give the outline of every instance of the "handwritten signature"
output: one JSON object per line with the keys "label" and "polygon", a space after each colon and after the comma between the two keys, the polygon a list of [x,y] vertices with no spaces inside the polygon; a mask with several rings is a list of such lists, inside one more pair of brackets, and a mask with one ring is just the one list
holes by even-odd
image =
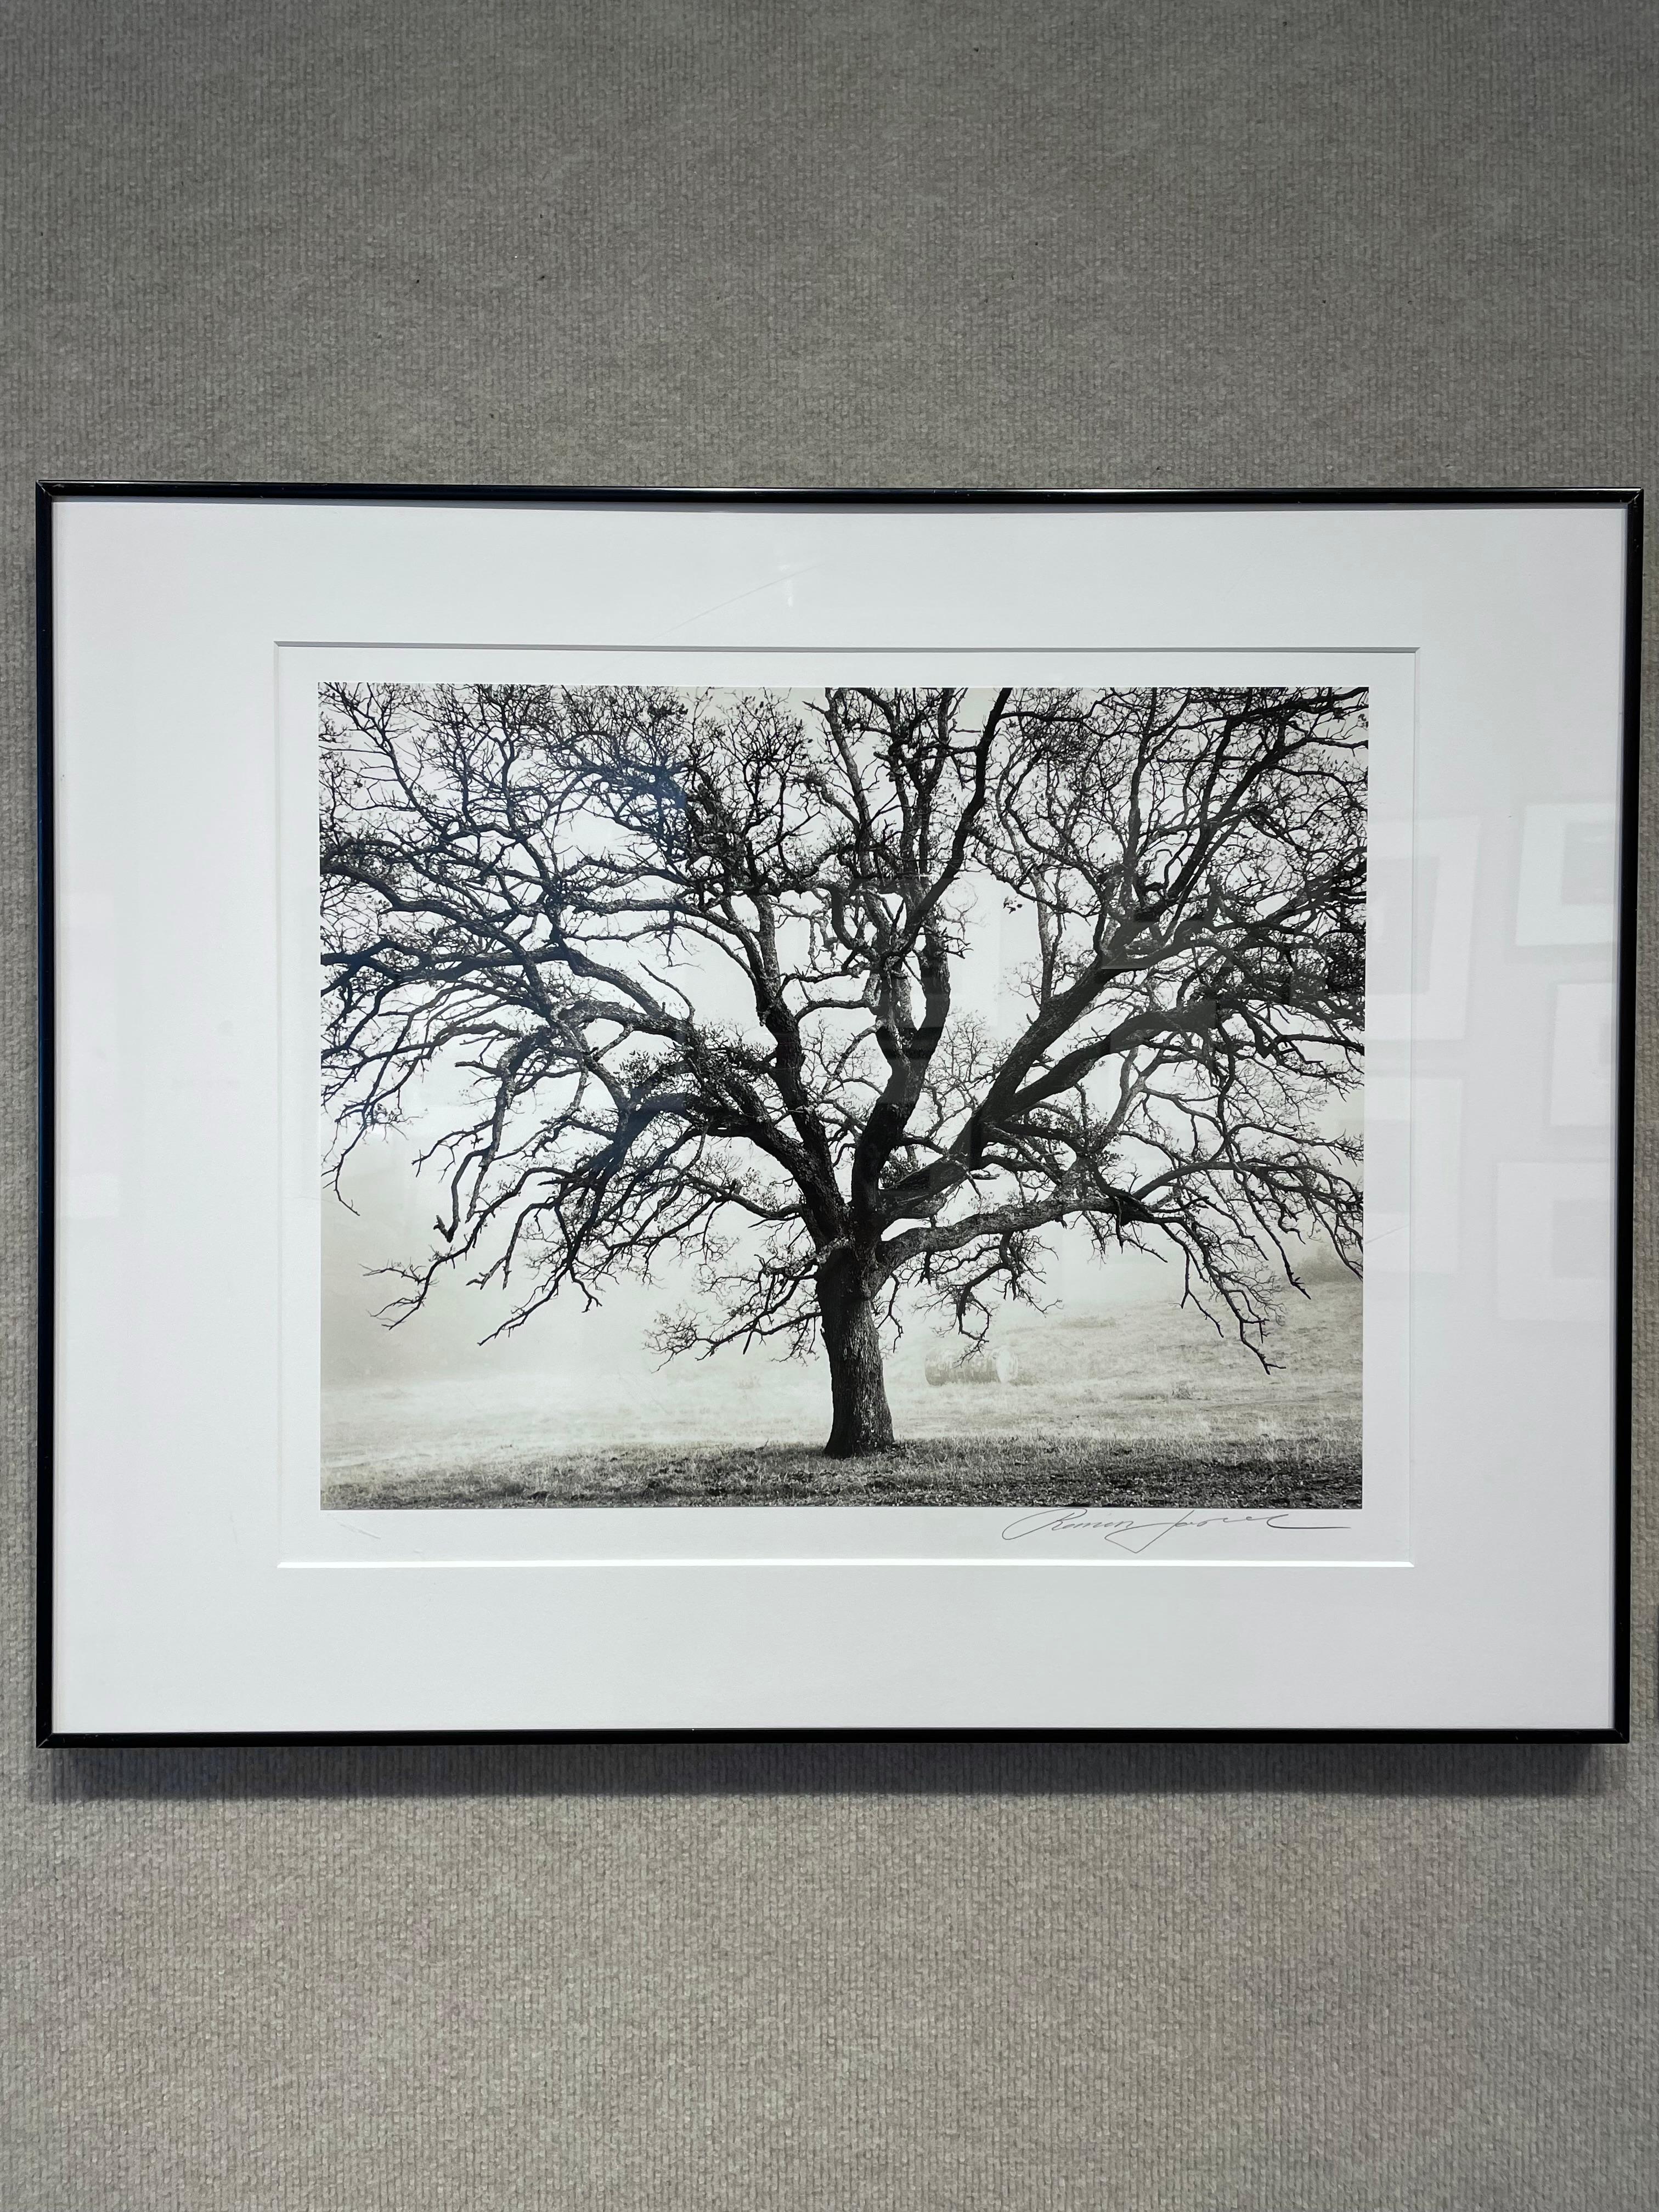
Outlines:
{"label": "handwritten signature", "polygon": [[1346,1533],[1352,1528],[1352,1522],[1310,1522],[1290,1519],[1285,1512],[1246,1510],[1207,1512],[1188,1510],[1172,1516],[1147,1516],[1102,1514],[1084,1507],[1025,1514],[1006,1525],[1001,1540],[1009,1544],[1040,1535],[1089,1534],[1117,1549],[1139,1555],[1178,1530],[1253,1522],[1285,1534]]}

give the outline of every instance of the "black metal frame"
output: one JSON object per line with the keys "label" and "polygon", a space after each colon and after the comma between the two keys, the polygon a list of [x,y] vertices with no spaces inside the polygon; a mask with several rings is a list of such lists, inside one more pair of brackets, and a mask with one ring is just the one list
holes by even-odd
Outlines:
{"label": "black metal frame", "polygon": [[[43,1748],[568,1743],[949,1741],[1302,1742],[1621,1743],[1629,1741],[1637,881],[1643,518],[1642,491],[1620,488],[1088,490],[952,488],[735,489],[618,487],[490,487],[53,480],[36,484],[38,1015],[38,1221],[36,1743]],[[52,517],[57,503],[82,498],[358,505],[838,508],[1339,509],[1602,506],[1626,511],[1626,582],[1619,902],[1615,1276],[1613,1717],[1608,1729],[1580,1730],[1152,1729],[781,1729],[69,1733],[52,1729],[53,1374],[55,1336],[55,1031]]]}

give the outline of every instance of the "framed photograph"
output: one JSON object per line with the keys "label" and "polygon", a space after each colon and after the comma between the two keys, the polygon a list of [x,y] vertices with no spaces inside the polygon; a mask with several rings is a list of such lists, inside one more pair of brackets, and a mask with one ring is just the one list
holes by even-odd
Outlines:
{"label": "framed photograph", "polygon": [[42,1042],[40,1699],[44,1743],[833,1733],[1624,1737],[1626,1727],[1632,932],[1640,495],[1624,491],[1178,494],[621,492],[54,483],[40,502]]}

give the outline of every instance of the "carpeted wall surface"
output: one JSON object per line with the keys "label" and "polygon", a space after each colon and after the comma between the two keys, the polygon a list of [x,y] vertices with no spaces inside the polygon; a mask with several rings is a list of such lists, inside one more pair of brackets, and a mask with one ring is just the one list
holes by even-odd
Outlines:
{"label": "carpeted wall surface", "polygon": [[0,878],[3,1085],[3,2006],[0,2212],[427,2212],[433,2207],[1125,2208],[1125,2212],[1643,2212],[1659,2197],[1659,1742],[1655,1729],[1654,1148],[1644,1127],[1640,1189],[1634,1743],[1629,1749],[928,1747],[48,1754],[31,1748],[33,948],[29,486],[37,475],[692,483],[1659,483],[1659,13],[1652,6],[1229,0],[1094,6],[621,0],[615,5],[12,2],[3,26]]}

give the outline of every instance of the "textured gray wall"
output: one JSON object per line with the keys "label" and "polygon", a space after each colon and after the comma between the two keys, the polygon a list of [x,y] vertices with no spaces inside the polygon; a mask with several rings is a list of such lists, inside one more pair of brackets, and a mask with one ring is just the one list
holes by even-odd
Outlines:
{"label": "textured gray wall", "polygon": [[1655,1732],[1653,1143],[1644,1136],[1640,1238],[1635,1742],[1630,1749],[855,1747],[48,1754],[30,1748],[31,994],[28,483],[36,474],[595,482],[1186,484],[1643,482],[1657,488],[1659,16],[1629,4],[160,4],[7,5],[0,174],[5,256],[0,997],[4,1053],[4,1911],[3,2212],[680,2205],[1645,2210],[1659,2195],[1659,1746]]}

